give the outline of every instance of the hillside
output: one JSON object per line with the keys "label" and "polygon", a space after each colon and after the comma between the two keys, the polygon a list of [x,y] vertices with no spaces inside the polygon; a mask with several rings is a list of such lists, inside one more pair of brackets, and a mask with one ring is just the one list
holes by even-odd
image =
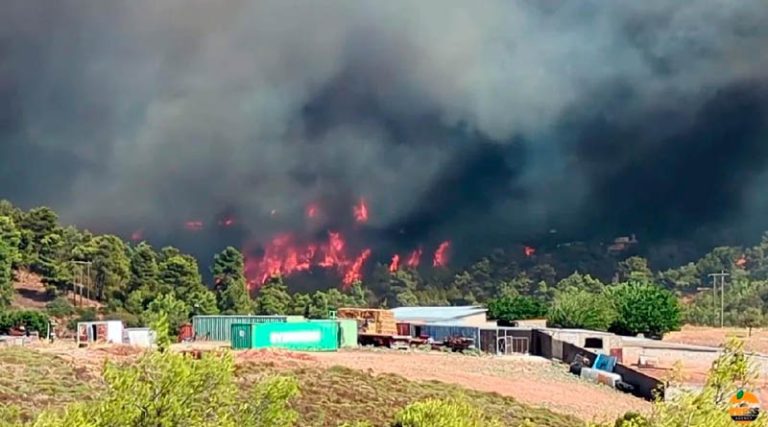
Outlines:
{"label": "hillside", "polygon": [[[14,293],[11,308],[24,309],[45,309],[47,304],[56,298],[47,293],[45,284],[40,276],[25,270],[19,270],[14,272],[14,279],[13,283]],[[97,301],[83,297],[77,296],[76,305],[72,297],[74,296],[70,293],[66,296],[75,305],[85,307],[91,307],[99,308],[103,305]]]}
{"label": "hillside", "polygon": [[[437,381],[412,381],[398,374],[364,370],[360,365],[354,368],[340,366],[315,355],[283,352],[249,352],[237,355],[237,378],[244,392],[261,377],[279,372],[291,374],[300,380],[301,395],[293,404],[300,414],[299,426],[335,427],[345,422],[367,420],[378,426],[388,425],[396,411],[412,402],[431,397],[445,397],[463,395],[488,413],[500,417],[506,425],[515,426],[528,419],[538,426],[561,427],[580,425],[580,421],[573,417],[544,408],[541,402],[534,405],[496,393],[483,392]],[[54,346],[37,349],[13,348],[0,349],[0,369],[6,372],[25,374],[0,379],[4,404],[17,408],[25,420],[47,407],[62,407],[71,402],[92,399],[104,385],[99,381],[102,363],[106,359],[127,363],[135,359],[141,351],[123,347],[76,349],[69,347]],[[457,356],[438,356],[434,363],[473,359]],[[572,407],[569,412],[586,416]],[[423,366],[417,357],[413,366]],[[376,361],[382,361],[382,356],[376,354]],[[355,357],[354,352],[341,357]],[[453,369],[446,364],[446,369]]]}

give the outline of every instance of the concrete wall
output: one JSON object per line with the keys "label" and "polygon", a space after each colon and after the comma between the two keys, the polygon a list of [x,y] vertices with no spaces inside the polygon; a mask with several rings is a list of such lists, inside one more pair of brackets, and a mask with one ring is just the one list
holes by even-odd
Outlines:
{"label": "concrete wall", "polygon": [[622,345],[621,337],[605,332],[581,330],[555,329],[544,330],[555,339],[575,345],[579,347],[586,348],[586,340],[589,338],[597,338],[602,340],[602,348],[587,348],[590,350],[600,353],[609,354],[612,348],[620,348]]}

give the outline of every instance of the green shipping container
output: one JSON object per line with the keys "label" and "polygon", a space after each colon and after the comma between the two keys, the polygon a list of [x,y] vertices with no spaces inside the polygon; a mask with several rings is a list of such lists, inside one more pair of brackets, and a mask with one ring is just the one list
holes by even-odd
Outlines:
{"label": "green shipping container", "polygon": [[286,322],[286,316],[261,316],[235,315],[231,316],[219,315],[202,315],[198,316],[193,316],[192,321],[195,338],[197,340],[220,341],[231,342],[231,328],[233,324],[250,324],[263,323]]}
{"label": "green shipping container", "polygon": [[252,346],[252,339],[253,335],[252,330],[252,324],[232,324],[231,329],[231,348],[236,350],[243,349],[250,349]]}
{"label": "green shipping container", "polygon": [[314,322],[278,323],[268,323],[256,324],[252,326],[253,334],[252,343],[254,348],[281,348],[298,351],[336,351],[339,346],[339,325],[334,321],[318,321]]}
{"label": "green shipping container", "polygon": [[357,320],[353,319],[339,319],[338,322],[340,326],[341,336],[341,341],[340,346],[344,348],[351,347],[358,347],[358,325]]}

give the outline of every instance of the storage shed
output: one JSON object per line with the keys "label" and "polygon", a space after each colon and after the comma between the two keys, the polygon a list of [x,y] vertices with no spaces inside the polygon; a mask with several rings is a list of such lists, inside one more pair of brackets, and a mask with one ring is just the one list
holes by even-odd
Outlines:
{"label": "storage shed", "polygon": [[396,322],[405,323],[442,323],[459,324],[478,327],[488,326],[487,313],[487,309],[481,306],[440,306],[436,307],[400,307],[392,309]]}
{"label": "storage shed", "polygon": [[606,354],[610,354],[611,349],[622,348],[622,337],[608,332],[588,330],[584,329],[566,329],[544,328],[539,330],[551,336],[556,340],[572,344],[597,353]]}
{"label": "storage shed", "polygon": [[155,332],[149,328],[125,328],[123,331],[123,343],[134,346],[149,348],[154,346],[156,338]]}
{"label": "storage shed", "polygon": [[110,320],[106,321],[78,322],[76,340],[77,344],[84,343],[123,343],[123,331],[124,327],[122,321],[116,320]]}

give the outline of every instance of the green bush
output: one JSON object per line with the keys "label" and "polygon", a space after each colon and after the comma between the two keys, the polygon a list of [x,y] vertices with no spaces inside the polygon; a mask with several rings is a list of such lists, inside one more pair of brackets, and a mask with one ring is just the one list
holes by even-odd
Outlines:
{"label": "green bush", "polygon": [[569,288],[563,291],[557,291],[548,315],[548,325],[555,327],[568,328],[579,328],[606,331],[616,318],[616,311],[605,293],[593,293],[575,288]]}
{"label": "green bush", "polygon": [[46,307],[48,314],[53,317],[65,317],[74,315],[76,312],[75,308],[66,297],[58,297],[52,301],[47,304]]}
{"label": "green bush", "polygon": [[636,335],[641,333],[649,337],[660,337],[670,331],[679,329],[681,317],[681,308],[675,295],[668,291],[652,283],[629,282],[607,289],[607,294],[616,308],[617,316],[610,329],[613,332],[624,335]]}
{"label": "green bush", "polygon": [[489,317],[504,322],[511,322],[517,320],[521,320],[539,318],[545,317],[547,313],[547,308],[543,301],[536,298],[527,296],[505,296],[488,302]]}
{"label": "green bush", "polygon": [[501,427],[500,421],[489,417],[468,402],[461,400],[447,400],[429,399],[424,401],[414,403],[409,405],[397,413],[393,427]]}
{"label": "green bush", "polygon": [[26,310],[22,311],[11,311],[0,313],[0,333],[7,333],[12,327],[24,326],[26,330],[30,332],[37,331],[41,337],[45,336],[48,330],[49,318],[44,312],[31,310]]}
{"label": "green bush", "polygon": [[255,386],[253,394],[242,400],[234,375],[234,359],[230,353],[219,355],[204,355],[202,359],[198,360],[173,352],[151,352],[144,355],[137,363],[123,366],[112,364],[106,366],[104,374],[107,389],[98,401],[74,404],[62,411],[49,410],[40,415],[33,426],[40,427],[77,426],[84,427],[139,426],[247,427],[288,427],[294,425],[299,415],[287,405],[298,393],[297,380],[286,377],[272,377]]}

